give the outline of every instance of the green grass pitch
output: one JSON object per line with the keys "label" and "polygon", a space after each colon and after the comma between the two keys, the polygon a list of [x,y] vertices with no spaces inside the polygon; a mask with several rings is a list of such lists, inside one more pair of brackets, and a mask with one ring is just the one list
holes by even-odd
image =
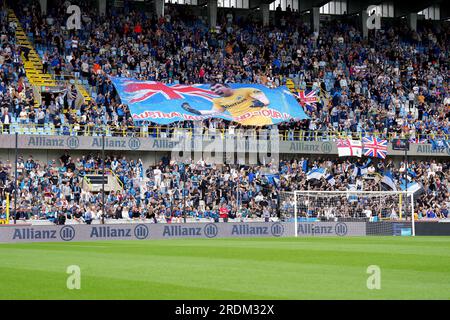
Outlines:
{"label": "green grass pitch", "polygon": [[[0,244],[0,299],[234,299],[450,299],[450,237],[355,237],[333,238],[262,238],[129,241],[111,241],[56,243]],[[79,265],[81,272],[81,290],[67,290],[66,281],[69,276],[66,272],[69,265]],[[381,270],[381,290],[369,290],[366,285],[369,275],[366,268],[371,265],[378,265]]]}

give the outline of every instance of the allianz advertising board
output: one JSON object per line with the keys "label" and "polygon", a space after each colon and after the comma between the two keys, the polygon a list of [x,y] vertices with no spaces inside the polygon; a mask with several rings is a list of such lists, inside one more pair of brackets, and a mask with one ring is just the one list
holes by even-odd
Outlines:
{"label": "allianz advertising board", "polygon": [[[226,135],[224,139],[211,139],[206,136],[193,138],[181,135],[170,138],[153,138],[150,136],[146,138],[134,137],[105,137],[104,144],[106,150],[141,151],[213,151],[208,149],[215,146],[216,150],[222,150],[237,152],[265,152],[265,146],[270,146],[271,150],[277,150],[277,153],[284,154],[318,154],[337,155],[338,153],[336,142],[332,141],[275,141],[272,139],[262,139],[258,140],[246,139],[239,139]],[[18,137],[18,149],[61,150],[101,150],[103,146],[103,137],[79,136],[49,136],[20,134]],[[431,144],[410,144],[409,156],[442,156],[446,157],[450,156],[450,148],[437,150],[433,150]],[[0,140],[0,149],[15,149],[15,135],[4,134]],[[398,150],[394,150],[391,142],[388,147],[388,156],[404,156],[404,151]],[[227,143],[234,139],[236,140],[236,146]]]}
{"label": "allianz advertising board", "polygon": [[321,236],[319,237],[328,236],[366,236],[366,223],[362,222],[309,222],[305,223],[297,223],[297,230],[298,236],[315,236],[313,237]]}
{"label": "allianz advertising board", "polygon": [[[251,223],[198,223],[176,224],[149,224],[145,223],[100,225],[80,225],[76,224],[60,226],[5,226],[0,228],[0,242],[50,242],[108,240],[138,240],[182,238],[210,238],[233,237],[283,237],[295,235],[295,227],[293,223],[281,222],[260,223],[255,222]],[[318,222],[316,223],[298,223],[298,236],[342,236],[365,235],[365,223]]]}

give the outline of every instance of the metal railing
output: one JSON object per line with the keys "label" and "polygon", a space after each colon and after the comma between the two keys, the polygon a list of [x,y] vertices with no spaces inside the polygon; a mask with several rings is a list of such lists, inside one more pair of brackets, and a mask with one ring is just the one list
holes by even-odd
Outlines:
{"label": "metal railing", "polygon": [[115,178],[119,185],[122,190],[126,189],[125,188],[124,184],[123,183],[120,179],[118,175],[112,170],[111,169],[107,169],[104,171],[109,172],[110,172],[113,177]]}
{"label": "metal railing", "polygon": [[[63,124],[56,128],[53,124],[46,124],[42,125],[34,123],[16,123],[14,124],[0,124],[0,134],[13,134],[17,133],[22,134],[56,136],[101,136],[104,134],[108,137],[130,137],[153,138],[161,139],[179,137],[193,137],[200,136],[207,139],[209,137],[218,137],[223,138],[228,135],[233,135],[247,137],[258,137],[262,129],[249,128],[242,131],[234,128],[234,133],[229,129],[216,129],[212,132],[207,126],[201,129],[170,127],[150,125],[113,127],[105,125],[93,125]],[[280,141],[333,141],[337,139],[350,138],[360,140],[364,136],[373,136],[390,141],[395,138],[408,138],[407,135],[400,134],[393,132],[388,133],[370,132],[332,131],[279,129],[278,133]],[[416,134],[415,137],[418,141],[423,142],[429,141],[437,136],[450,141],[450,135],[446,134]]]}
{"label": "metal railing", "polygon": [[[97,168],[93,168],[86,171],[83,176],[83,180],[88,186],[91,191],[92,187],[92,182],[91,184],[89,177],[88,179],[88,175],[98,175],[102,174],[102,170]],[[111,175],[117,182],[122,191],[126,188],[125,187],[123,183],[120,179],[118,175],[111,169],[109,168],[105,168],[105,174],[107,175]]]}
{"label": "metal railing", "polygon": [[88,179],[86,175],[84,175],[83,178],[83,183],[84,181],[87,185],[89,190],[93,189],[92,188],[92,184],[91,184],[89,179]]}

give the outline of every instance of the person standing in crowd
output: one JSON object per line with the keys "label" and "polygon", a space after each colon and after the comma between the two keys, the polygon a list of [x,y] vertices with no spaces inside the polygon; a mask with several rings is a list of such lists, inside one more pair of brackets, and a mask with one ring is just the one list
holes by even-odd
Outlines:
{"label": "person standing in crowd", "polygon": [[263,211],[263,217],[265,222],[269,222],[270,220],[270,215],[271,217],[270,211],[268,206],[264,206]]}
{"label": "person standing in crowd", "polygon": [[223,218],[223,222],[228,222],[229,214],[229,210],[226,205],[226,203],[223,203],[220,208],[219,211],[219,216],[222,220]]}

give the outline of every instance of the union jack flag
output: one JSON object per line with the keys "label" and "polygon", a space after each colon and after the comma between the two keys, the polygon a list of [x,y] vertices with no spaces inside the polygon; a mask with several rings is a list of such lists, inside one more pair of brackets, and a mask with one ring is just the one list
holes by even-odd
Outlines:
{"label": "union jack flag", "polygon": [[193,85],[182,85],[178,84],[174,85],[167,85],[163,83],[150,81],[146,82],[128,81],[124,85],[124,92],[132,95],[132,98],[128,101],[131,103],[141,102],[151,98],[160,95],[168,100],[179,99],[185,99],[186,96],[199,97],[209,101],[211,101],[219,96],[212,91],[200,88]]}
{"label": "union jack flag", "polygon": [[301,105],[303,106],[307,105],[314,106],[316,105],[314,104],[318,102],[318,98],[316,95],[316,91],[313,90],[308,93],[305,96],[305,92],[306,91],[303,90],[299,91],[297,95],[296,95],[299,100]]}
{"label": "union jack flag", "polygon": [[365,156],[371,157],[375,157],[385,159],[387,155],[387,147],[388,141],[371,136],[367,137],[363,137],[363,152]]}

